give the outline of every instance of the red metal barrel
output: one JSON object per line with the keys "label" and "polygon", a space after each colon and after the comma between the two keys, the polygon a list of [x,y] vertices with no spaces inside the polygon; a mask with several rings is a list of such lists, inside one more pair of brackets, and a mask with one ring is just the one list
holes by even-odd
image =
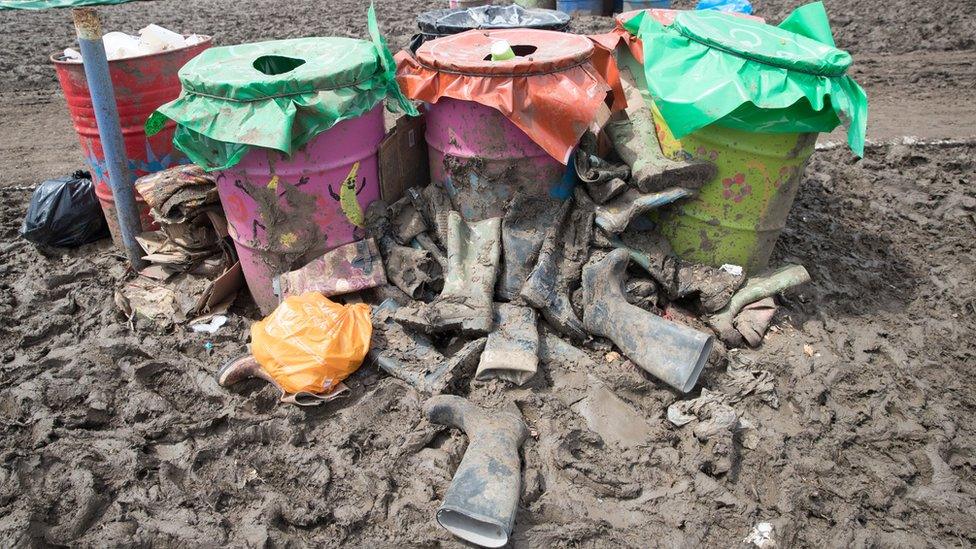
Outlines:
{"label": "red metal barrel", "polygon": [[[206,36],[203,42],[188,47],[147,55],[109,61],[110,74],[115,88],[116,100],[130,170],[136,178],[187,161],[180,151],[174,149],[172,142],[175,124],[170,120],[164,129],[152,137],[147,137],[143,126],[147,118],[157,107],[178,97],[182,89],[178,76],[179,69],[188,61],[212,45],[212,39]],[[82,62],[66,60],[62,54],[54,54],[50,57],[54,64],[82,150],[96,185],[96,192],[116,246],[122,246],[114,201],[109,184],[106,164]],[[150,230],[158,228],[150,217],[148,207],[137,192],[136,199],[140,207],[143,229]]]}

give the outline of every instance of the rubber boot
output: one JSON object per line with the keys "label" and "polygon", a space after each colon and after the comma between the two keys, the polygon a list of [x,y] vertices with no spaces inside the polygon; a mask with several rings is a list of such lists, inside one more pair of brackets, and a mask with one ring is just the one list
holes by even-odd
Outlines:
{"label": "rubber boot", "polygon": [[612,247],[624,249],[629,252],[633,261],[645,269],[659,285],[669,300],[681,299],[691,295],[697,295],[700,309],[706,313],[714,313],[727,305],[735,291],[742,285],[744,278],[741,274],[734,274],[717,267],[684,261],[674,255],[671,246],[663,236],[652,233],[634,233],[626,232],[617,237],[612,237],[610,241]]}
{"label": "rubber boot", "polygon": [[627,302],[624,287],[630,256],[626,250],[615,249],[600,261],[587,265],[583,272],[584,312],[584,325],[590,333],[608,338],[633,362],[660,380],[683,393],[693,389],[709,357],[714,337],[685,326],[668,321]]}
{"label": "rubber boot", "polygon": [[630,168],[624,164],[613,164],[597,156],[596,138],[589,132],[582,137],[579,147],[574,154],[574,165],[578,178],[585,183],[590,197],[598,204],[602,204],[624,192],[628,187],[626,181],[630,176]]}
{"label": "rubber boot", "polygon": [[443,272],[447,270],[447,259],[443,252],[429,234],[425,233],[421,233],[416,236],[412,243],[416,247],[418,247],[428,252],[432,257],[441,267]]}
{"label": "rubber boot", "polygon": [[447,258],[448,267],[442,292],[432,303],[400,308],[394,314],[397,320],[416,329],[429,333],[456,331],[469,334],[483,335],[491,331],[493,320],[493,297],[500,256],[500,240],[501,218],[492,218],[476,222],[465,222],[457,211],[451,211],[448,217]]}
{"label": "rubber boot", "polygon": [[810,275],[803,266],[789,264],[777,269],[768,271],[747,279],[743,287],[732,296],[727,306],[707,320],[710,327],[725,341],[736,341],[736,332],[733,323],[735,316],[747,305],[775,295],[787,289],[806,283],[810,281]]}
{"label": "rubber boot", "polygon": [[596,207],[595,223],[608,232],[614,234],[624,232],[634,218],[656,208],[693,195],[694,191],[681,187],[674,187],[660,192],[643,194],[634,189],[628,189],[618,197],[607,203]]}
{"label": "rubber boot", "polygon": [[521,291],[523,300],[541,312],[550,325],[563,334],[578,341],[584,341],[589,337],[581,321],[573,310],[570,296],[578,284],[582,266],[588,257],[593,228],[593,213],[592,204],[581,189],[577,189],[573,199],[564,204],[556,223],[548,231],[536,265]]}
{"label": "rubber boot", "polygon": [[266,373],[254,357],[250,355],[245,355],[224,364],[218,371],[216,375],[218,386],[227,387],[247,379],[261,379],[273,385],[280,393],[279,401],[302,406],[316,406],[328,402],[345,395],[350,390],[343,383],[339,383],[333,391],[327,394],[320,394],[305,392],[291,394],[286,392],[270,375]]}
{"label": "rubber boot", "polygon": [[441,277],[443,270],[428,252],[399,244],[392,236],[395,231],[390,219],[391,211],[382,201],[376,200],[366,210],[366,224],[367,232],[376,242],[383,258],[388,281],[414,299],[418,298],[424,290],[433,286]]}
{"label": "rubber boot", "polygon": [[486,342],[486,338],[468,342],[449,358],[440,353],[426,336],[406,330],[392,319],[396,311],[403,306],[394,299],[387,299],[373,309],[372,320],[374,329],[371,348],[368,357],[387,373],[409,384],[421,393],[430,394],[439,394],[448,390],[460,379],[469,379],[474,372]]}
{"label": "rubber boot", "polygon": [[430,422],[462,429],[470,441],[436,516],[438,523],[453,534],[466,541],[485,547],[501,547],[507,544],[514,525],[521,488],[521,465],[519,450],[529,431],[516,407],[512,406],[512,411],[488,411],[458,396],[442,395],[429,399],[424,405],[424,414]]}
{"label": "rubber boot", "polygon": [[406,192],[416,208],[424,218],[426,225],[433,230],[433,238],[445,249],[447,245],[448,223],[448,216],[453,207],[450,198],[444,190],[438,185],[431,183],[422,189],[410,188]]}
{"label": "rubber boot", "polygon": [[482,380],[495,378],[510,382],[520,386],[533,377],[537,371],[539,356],[539,335],[536,323],[536,311],[530,307],[520,307],[512,304],[503,303],[495,305],[495,329],[489,336],[474,379]]}
{"label": "rubber boot", "polygon": [[652,113],[634,82],[634,77],[627,69],[621,68],[621,79],[627,99],[627,112],[615,115],[605,127],[605,131],[613,144],[617,153],[631,168],[630,184],[643,193],[657,192],[670,187],[678,186],[692,189],[698,189],[717,174],[717,167],[709,162],[695,161],[678,161],[667,158],[661,150]]}
{"label": "rubber boot", "polygon": [[517,298],[524,283],[529,276],[545,237],[546,231],[554,222],[563,201],[545,197],[528,196],[519,190],[509,203],[505,215],[502,220],[502,262],[495,293],[497,298],[502,301],[511,301]]}
{"label": "rubber boot", "polygon": [[412,242],[413,238],[429,229],[425,219],[409,196],[405,196],[389,206],[389,219],[394,237],[399,244],[406,245]]}

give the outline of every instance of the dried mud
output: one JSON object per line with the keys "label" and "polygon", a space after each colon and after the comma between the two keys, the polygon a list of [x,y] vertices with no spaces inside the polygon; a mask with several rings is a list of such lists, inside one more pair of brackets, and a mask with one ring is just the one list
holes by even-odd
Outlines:
{"label": "dried mud", "polygon": [[[762,348],[740,354],[772,374],[780,404],[775,410],[763,398],[747,397],[733,407],[754,426],[758,442],[751,450],[735,435],[723,447],[700,437],[692,427],[674,428],[663,413],[677,396],[620,357],[598,355],[593,363],[543,361],[536,376],[519,389],[497,381],[471,382],[459,391],[483,406],[516,401],[534,434],[524,445],[524,489],[513,542],[517,546],[645,546],[651,538],[663,545],[736,545],[758,521],[773,522],[779,542],[789,545],[963,545],[976,542],[973,508],[974,402],[973,356],[976,255],[971,244],[976,203],[969,178],[976,163],[976,147],[875,147],[859,162],[840,149],[815,153],[774,261],[800,262],[812,272],[813,284],[786,297]],[[0,538],[4,545],[266,545],[347,543],[370,546],[456,544],[432,519],[466,444],[463,434],[438,428],[421,419],[422,396],[369,365],[348,381],[353,396],[313,410],[278,404],[274,389],[254,380],[225,391],[213,379],[218,366],[244,349],[254,308],[241,299],[208,354],[203,334],[131,331],[115,311],[111,293],[124,265],[107,241],[70,252],[41,253],[15,235],[28,195],[8,190],[0,224],[3,279],[0,306],[4,315],[1,396],[3,454],[0,466]],[[651,444],[621,450],[588,429],[565,395],[586,389],[558,384],[572,373],[593,374],[647,420]],[[719,364],[705,371],[702,386],[720,393],[729,376]],[[718,458],[729,460],[728,472],[714,473]]]}
{"label": "dried mud", "polygon": [[[710,432],[693,424],[676,429],[664,414],[678,396],[605,346],[588,359],[541,360],[538,373],[522,387],[473,381],[457,390],[485,407],[517,403],[532,433],[523,447],[523,491],[512,544],[519,547],[738,546],[758,522],[771,522],[779,546],[964,546],[976,544],[976,355],[975,145],[870,147],[863,161],[840,148],[815,152],[772,263],[799,262],[809,269],[813,283],[785,296],[762,348],[738,352],[735,358],[770,373],[777,399],[750,394],[730,405],[751,430]],[[75,250],[38,250],[16,236],[30,192],[3,186],[0,190],[0,462],[0,546],[68,546],[463,546],[435,523],[434,515],[467,444],[464,434],[423,420],[421,395],[369,364],[347,381],[352,395],[315,409],[280,405],[274,388],[253,380],[225,390],[213,378],[221,363],[242,353],[257,308],[241,298],[216,336],[128,327],[113,305],[113,289],[124,273],[124,261],[107,240]],[[949,101],[972,77],[972,11],[966,3],[826,2],[838,25],[838,42],[858,54],[905,52],[916,64],[867,66],[883,96],[902,94],[908,73],[943,70],[924,61],[939,52],[962,62],[924,94]],[[303,3],[206,1],[187,7],[177,2],[134,3],[104,10],[107,28],[133,31],[148,21],[215,34],[222,43],[314,34],[365,35],[365,2],[331,2],[326,10]],[[44,14],[4,14],[1,92],[45,90],[56,85],[42,53],[71,43],[69,15],[60,11]],[[646,420],[648,443],[624,448],[592,431],[573,407],[588,392],[586,374],[592,374]],[[54,149],[38,163],[23,167],[37,145],[7,133],[0,166],[19,185],[60,169],[68,155]],[[396,46],[414,30],[413,14],[435,2],[379,3],[381,25]],[[37,107],[32,100],[12,105],[28,117],[45,113],[38,130],[61,128],[50,119],[66,116],[58,101]],[[734,376],[717,360],[703,373],[702,388],[731,395]],[[766,13],[784,14],[796,3],[756,3]],[[911,118],[885,122],[912,134]],[[540,337],[543,357],[552,355],[548,337]],[[607,18],[575,24],[606,28]]]}

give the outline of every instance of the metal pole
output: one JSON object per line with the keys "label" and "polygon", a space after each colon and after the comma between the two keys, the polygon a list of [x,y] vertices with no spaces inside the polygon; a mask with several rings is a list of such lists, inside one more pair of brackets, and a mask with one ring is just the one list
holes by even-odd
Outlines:
{"label": "metal pole", "polygon": [[71,10],[78,38],[85,72],[101,142],[105,157],[110,185],[114,198],[123,244],[132,268],[138,271],[147,264],[142,258],[143,251],[135,238],[141,230],[140,217],[134,194],[134,178],[129,169],[121,130],[114,89],[111,79],[98,16],[94,8],[78,8]]}

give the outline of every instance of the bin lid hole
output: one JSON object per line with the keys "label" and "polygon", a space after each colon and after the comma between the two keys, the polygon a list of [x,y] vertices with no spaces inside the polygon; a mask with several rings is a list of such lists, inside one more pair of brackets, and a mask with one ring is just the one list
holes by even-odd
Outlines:
{"label": "bin lid hole", "polygon": [[[533,45],[512,45],[511,48],[513,52],[516,57],[526,57],[534,53],[538,50],[538,47]],[[491,61],[491,54],[489,54],[483,59],[486,61]]]}
{"label": "bin lid hole", "polygon": [[257,58],[253,63],[253,67],[264,74],[271,76],[283,74],[291,71],[305,64],[305,60],[290,57],[274,55],[265,55]]}

